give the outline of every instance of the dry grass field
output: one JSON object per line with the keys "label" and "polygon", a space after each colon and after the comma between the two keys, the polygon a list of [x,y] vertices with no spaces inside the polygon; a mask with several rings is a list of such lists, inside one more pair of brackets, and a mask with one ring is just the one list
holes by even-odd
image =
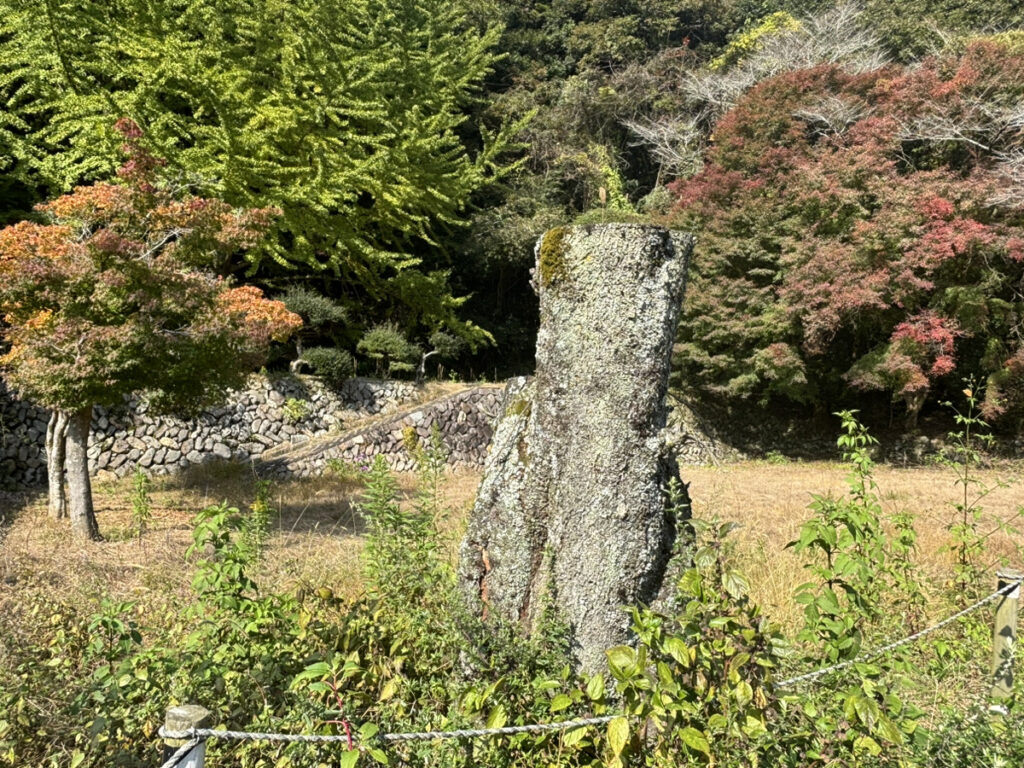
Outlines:
{"label": "dry grass field", "polygon": [[[801,523],[807,519],[813,494],[840,496],[846,492],[847,467],[839,463],[815,462],[792,462],[780,464],[754,461],[715,467],[684,467],[681,474],[690,484],[695,514],[705,519],[716,517],[741,524],[734,536],[743,567],[752,584],[753,596],[771,618],[791,628],[799,621],[799,607],[792,602],[794,588],[808,579],[797,556],[783,547],[797,536]],[[949,469],[937,467],[897,468],[883,465],[876,468],[877,493],[887,516],[906,511],[914,514],[918,540],[917,562],[925,578],[924,591],[933,594],[947,584],[953,563],[948,529],[957,516],[953,505],[964,493]],[[1014,522],[1024,501],[1024,487],[1021,482],[1024,463],[1008,463],[978,472],[977,479],[995,490],[980,502],[984,512],[979,531],[986,533],[997,528],[997,521]],[[994,570],[1003,562],[1021,569],[1020,548],[1024,546],[1024,536],[997,531],[987,541],[988,559],[982,564]],[[990,584],[995,587],[994,572]]]}
{"label": "dry grass field", "polygon": [[[140,614],[155,612],[164,607],[191,601],[192,571],[185,554],[192,541],[192,520],[197,510],[223,501],[244,511],[253,498],[255,478],[246,466],[213,464],[195,468],[181,476],[156,478],[150,493],[153,519],[142,538],[131,537],[131,478],[94,484],[94,496],[103,542],[78,542],[71,538],[66,521],[53,521],[47,516],[45,495],[0,496],[0,512],[9,522],[0,529],[0,625],[8,604],[28,600],[69,600],[88,610],[104,598],[137,601]],[[273,520],[266,555],[254,580],[274,591],[300,590],[309,586],[329,586],[337,595],[355,595],[361,588],[361,519],[355,507],[361,484],[330,476],[281,484],[272,489],[273,504],[279,512]],[[443,494],[452,514],[446,525],[460,526],[473,500],[479,475],[455,471],[447,476]],[[407,497],[415,491],[415,475],[399,475],[400,488]]]}
{"label": "dry grass field", "polygon": [[[65,524],[48,519],[43,496],[0,497],[0,509],[8,519],[0,546],[0,613],[6,601],[53,596],[98,604],[102,597],[138,601],[142,607],[190,600],[191,571],[184,555],[191,541],[191,520],[196,511],[223,500],[244,510],[253,497],[255,479],[245,466],[207,465],[177,477],[155,479],[152,493],[153,521],[142,539],[131,538],[131,479],[96,484],[95,497],[100,526],[107,540],[101,543],[73,542]],[[798,607],[791,602],[794,587],[807,579],[797,556],[784,548],[807,517],[812,494],[843,494],[846,468],[837,463],[751,461],[714,467],[683,467],[698,517],[737,521],[741,526],[733,537],[742,566],[753,584],[754,598],[775,621],[792,628],[799,620]],[[340,596],[360,592],[361,521],[356,510],[361,484],[329,475],[320,478],[277,484],[272,492],[277,514],[257,582],[275,590],[327,586]],[[875,476],[885,512],[911,511],[916,516],[919,539],[918,561],[928,582],[924,589],[936,592],[950,577],[949,531],[959,490],[949,469],[923,467],[908,469],[879,466]],[[1007,482],[984,500],[983,532],[996,527],[996,520],[1012,521],[1024,499],[1020,464],[1008,464],[981,472],[978,478],[991,486]],[[451,513],[446,523],[453,550],[476,491],[479,473],[463,471],[447,474],[443,494]],[[1002,559],[1020,568],[1018,549],[1024,539],[997,531],[989,540],[989,565],[995,567]],[[414,475],[399,475],[401,490],[410,497],[415,487]]]}

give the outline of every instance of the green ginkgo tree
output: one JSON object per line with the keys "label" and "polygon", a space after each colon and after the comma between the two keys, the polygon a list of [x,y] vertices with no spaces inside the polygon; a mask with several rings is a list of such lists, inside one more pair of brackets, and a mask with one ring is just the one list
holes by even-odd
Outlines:
{"label": "green ginkgo tree", "polygon": [[14,172],[52,193],[107,176],[117,166],[117,140],[109,126],[120,116],[129,116],[144,130],[148,147],[206,193],[236,206],[280,208],[277,235],[233,267],[261,273],[323,273],[341,279],[350,306],[401,314],[403,325],[443,325],[471,340],[482,341],[488,334],[458,319],[461,300],[452,296],[438,233],[457,223],[472,194],[504,172],[500,159],[516,126],[490,134],[466,121],[480,85],[492,67],[497,31],[470,24],[456,5],[442,0],[61,0],[0,0],[0,97],[7,111],[0,121],[0,143]]}

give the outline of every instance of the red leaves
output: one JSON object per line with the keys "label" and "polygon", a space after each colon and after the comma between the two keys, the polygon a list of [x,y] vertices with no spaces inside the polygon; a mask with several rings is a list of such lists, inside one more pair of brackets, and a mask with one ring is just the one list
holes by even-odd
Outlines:
{"label": "red leaves", "polygon": [[235,288],[196,267],[211,265],[240,248],[257,245],[277,212],[272,209],[238,210],[219,200],[179,194],[159,181],[154,171],[162,164],[141,148],[141,131],[131,121],[119,121],[117,128],[125,135],[130,158],[120,174],[125,183],[81,187],[40,207],[53,221],[49,225],[23,222],[0,231],[0,308],[11,327],[7,333],[12,348],[3,361],[14,384],[47,406],[73,408],[97,402],[117,402],[123,393],[144,389],[193,392],[198,400],[211,388],[237,382],[247,366],[261,363],[272,340],[283,340],[302,323],[279,302],[267,301],[256,287]]}
{"label": "red leaves", "polygon": [[[844,380],[859,387],[885,387],[902,396],[927,391],[938,378],[955,375],[959,365],[993,368],[986,344],[993,336],[1015,346],[1014,319],[1024,315],[1024,224],[1019,211],[991,206],[1001,183],[995,172],[996,150],[986,150],[986,142],[1024,142],[1018,122],[994,129],[993,121],[1024,100],[1024,56],[994,43],[975,43],[959,58],[933,59],[912,70],[885,69],[853,76],[829,65],[782,75],[755,86],[714,128],[714,143],[703,171],[675,188],[679,196],[675,224],[695,228],[698,237],[692,285],[681,327],[680,356],[687,378],[712,390],[745,393],[794,395],[777,384],[781,350],[797,350],[810,379],[807,391],[838,390]],[[751,384],[750,360],[762,361],[754,370],[760,381]],[[814,382],[812,372],[837,378]]]}
{"label": "red leaves", "polygon": [[284,302],[266,299],[259,288],[252,286],[241,286],[223,291],[217,298],[217,304],[220,309],[238,320],[247,335],[258,344],[267,345],[271,340],[283,341],[302,326],[302,318],[286,309]]}

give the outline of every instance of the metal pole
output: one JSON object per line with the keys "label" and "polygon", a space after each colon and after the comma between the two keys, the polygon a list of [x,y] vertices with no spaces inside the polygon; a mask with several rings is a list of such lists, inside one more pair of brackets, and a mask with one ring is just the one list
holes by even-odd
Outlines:
{"label": "metal pole", "polygon": [[[192,728],[201,728],[208,727],[212,722],[212,712],[198,705],[185,704],[168,708],[165,713],[164,730],[168,732],[177,732],[186,731]],[[179,761],[176,768],[203,768],[205,755],[205,740],[200,742]],[[180,747],[188,743],[189,739],[164,739],[163,762],[169,760]]]}

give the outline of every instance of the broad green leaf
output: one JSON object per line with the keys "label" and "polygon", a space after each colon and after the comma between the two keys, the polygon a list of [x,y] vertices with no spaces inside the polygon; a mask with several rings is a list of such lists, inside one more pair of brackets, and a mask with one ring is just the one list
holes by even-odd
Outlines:
{"label": "broad green leaf", "polygon": [[749,592],[750,586],[747,578],[737,571],[733,570],[727,570],[723,576],[723,585],[729,595],[735,599],[739,599],[744,596]]}
{"label": "broad green leaf", "polygon": [[605,691],[605,683],[603,675],[599,674],[594,674],[587,683],[586,691],[588,698],[594,702],[603,698]]}
{"label": "broad green leaf", "polygon": [[636,662],[636,650],[627,646],[616,646],[606,651],[612,672],[620,675],[629,673]]}
{"label": "broad green leaf", "polygon": [[391,698],[396,694],[398,687],[397,679],[391,678],[385,685],[378,696],[378,701],[386,701]]}
{"label": "broad green leaf", "polygon": [[572,703],[571,698],[566,694],[562,693],[554,697],[551,702],[549,708],[551,712],[557,712],[568,708]]}
{"label": "broad green leaf", "polygon": [[621,716],[615,718],[608,723],[608,735],[609,745],[613,755],[618,756],[622,753],[629,738],[629,727],[627,718]]}
{"label": "broad green leaf", "polygon": [[499,704],[492,709],[487,719],[486,724],[486,728],[499,728],[504,727],[508,720],[506,711],[503,706]]}
{"label": "broad green leaf", "polygon": [[686,746],[691,749],[702,753],[710,757],[711,754],[709,742],[703,733],[692,726],[688,726],[679,732],[679,737]]}
{"label": "broad green leaf", "polygon": [[868,736],[861,736],[856,739],[853,746],[855,754],[862,754],[866,752],[872,756],[876,756],[880,754],[882,750],[881,746],[873,739]]}
{"label": "broad green leaf", "polygon": [[740,680],[736,685],[734,692],[734,697],[738,706],[741,708],[745,707],[753,700],[753,691],[751,685],[745,680]]}
{"label": "broad green leaf", "polygon": [[672,657],[675,661],[685,668],[689,667],[691,663],[691,658],[690,649],[680,637],[674,635],[667,638],[664,644],[665,649]]}
{"label": "broad green leaf", "polygon": [[587,730],[586,726],[580,726],[564,732],[562,738],[562,744],[567,747],[574,746],[582,740],[586,734]]}

